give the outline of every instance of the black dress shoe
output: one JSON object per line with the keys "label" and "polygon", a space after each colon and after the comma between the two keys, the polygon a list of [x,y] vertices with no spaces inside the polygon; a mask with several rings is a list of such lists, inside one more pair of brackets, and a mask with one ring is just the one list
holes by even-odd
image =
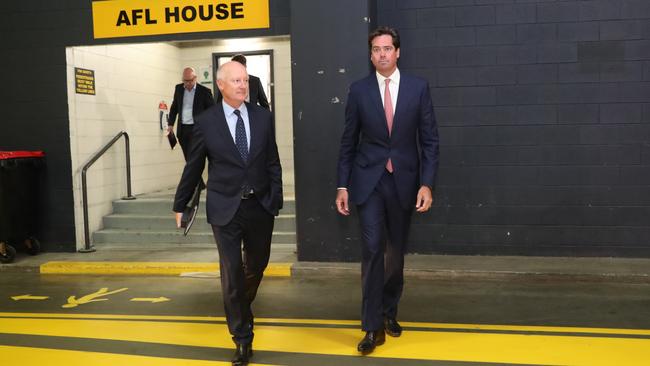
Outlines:
{"label": "black dress shoe", "polygon": [[386,318],[385,321],[385,330],[388,335],[394,337],[398,337],[400,336],[402,332],[402,328],[395,318]]}
{"label": "black dress shoe", "polygon": [[252,344],[248,343],[249,344],[238,344],[234,355],[231,361],[233,366],[243,366],[248,365],[250,357],[253,355]]}
{"label": "black dress shoe", "polygon": [[358,351],[365,355],[371,353],[375,348],[377,346],[384,344],[385,340],[385,334],[383,329],[378,331],[372,331],[366,332],[365,336],[358,345]]}

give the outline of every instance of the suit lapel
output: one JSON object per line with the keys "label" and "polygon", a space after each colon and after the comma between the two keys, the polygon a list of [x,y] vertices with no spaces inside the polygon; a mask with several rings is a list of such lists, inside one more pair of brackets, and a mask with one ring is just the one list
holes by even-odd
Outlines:
{"label": "suit lapel", "polygon": [[368,95],[375,109],[378,114],[379,118],[375,119],[384,127],[382,127],[385,134],[386,138],[388,138],[388,131],[387,122],[379,88],[377,81],[376,73],[372,73],[367,80],[367,87],[369,91]]}
{"label": "suit lapel", "polygon": [[249,161],[251,161],[263,144],[262,137],[263,135],[260,130],[261,126],[258,114],[255,111],[251,104],[246,103],[247,110],[248,112],[250,131],[251,138],[249,152]]}
{"label": "suit lapel", "polygon": [[393,129],[392,133],[395,133],[395,129],[399,127],[399,119],[401,112],[405,107],[403,106],[407,102],[400,102],[410,100],[410,96],[407,95],[410,90],[407,85],[408,81],[407,76],[400,74],[400,80],[398,92],[398,97],[396,101],[396,105],[393,120]]}
{"label": "suit lapel", "polygon": [[198,110],[197,105],[197,104],[200,99],[200,93],[201,95],[199,84],[197,83],[195,92],[193,100],[193,113],[194,115],[194,111]]}

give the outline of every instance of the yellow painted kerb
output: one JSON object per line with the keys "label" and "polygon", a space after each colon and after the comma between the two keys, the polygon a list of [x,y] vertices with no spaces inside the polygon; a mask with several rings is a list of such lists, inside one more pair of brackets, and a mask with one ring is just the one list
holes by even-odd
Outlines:
{"label": "yellow painted kerb", "polygon": [[[40,266],[40,273],[45,274],[87,274],[110,275],[179,275],[190,272],[219,272],[219,265],[214,263],[171,262],[91,262],[59,261],[46,262]],[[291,263],[270,263],[265,270],[265,276],[280,277],[291,277]]]}

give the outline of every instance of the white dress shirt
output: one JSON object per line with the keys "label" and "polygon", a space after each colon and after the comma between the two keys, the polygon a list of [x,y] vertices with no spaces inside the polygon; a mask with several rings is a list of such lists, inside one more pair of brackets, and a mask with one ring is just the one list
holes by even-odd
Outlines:
{"label": "white dress shirt", "polygon": [[195,95],[196,89],[196,83],[193,88],[189,91],[184,87],[183,102],[181,116],[181,123],[187,125],[194,125],[193,114],[193,103]]}
{"label": "white dress shirt", "polygon": [[376,72],[380,94],[382,101],[382,105],[385,105],[385,95],[384,97],[385,89],[385,80],[390,78],[389,87],[390,92],[393,110],[394,115],[398,97],[399,90],[400,74],[399,69],[396,68],[394,72],[387,78],[382,75],[378,72]]}

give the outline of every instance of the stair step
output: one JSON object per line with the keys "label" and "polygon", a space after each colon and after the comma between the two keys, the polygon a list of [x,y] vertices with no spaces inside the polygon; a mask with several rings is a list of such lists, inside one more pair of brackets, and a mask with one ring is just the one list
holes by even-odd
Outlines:
{"label": "stair step", "polygon": [[[214,245],[214,238],[212,232],[196,232],[193,230],[186,236],[183,235],[181,230],[170,230],[144,231],[109,229],[105,229],[93,233],[93,243],[130,243],[144,245],[164,243],[162,244],[210,244]],[[273,233],[272,244],[291,244],[296,243],[296,232],[284,232],[278,231]]]}
{"label": "stair step", "polygon": [[[173,198],[140,198],[133,200],[119,200],[113,201],[113,209],[115,214],[144,214],[156,216],[164,216],[162,215],[172,214]],[[295,200],[285,200],[281,214],[295,214]],[[200,200],[200,207],[205,207],[205,199]]]}
{"label": "stair step", "polygon": [[[175,224],[173,215],[170,213],[163,216],[156,216],[140,214],[113,214],[104,217],[104,229],[110,229],[137,230],[145,231],[154,230],[172,230]],[[274,231],[286,232],[291,231],[295,232],[296,228],[295,219],[295,215],[291,214],[282,214],[275,218]],[[191,232],[207,232],[212,233],[211,227],[207,220],[207,216],[199,214],[196,219]]]}
{"label": "stair step", "polygon": [[[210,243],[185,243],[181,244],[167,243],[159,243],[154,245],[155,252],[151,251],[152,247],[151,245],[146,247],[148,255],[156,257],[156,252],[161,253],[171,250],[181,249],[185,250],[190,249],[209,249],[217,252],[216,244],[214,242]],[[143,250],[143,246],[137,243],[96,243],[94,246],[99,250],[127,250],[134,251],[134,255],[140,254],[139,250]],[[271,255],[273,257],[293,255],[296,253],[296,244],[273,244]],[[166,254],[162,254],[163,258],[167,258]],[[183,251],[183,255],[189,253]],[[179,258],[183,256],[180,254]],[[150,261],[152,258],[148,258]]]}

